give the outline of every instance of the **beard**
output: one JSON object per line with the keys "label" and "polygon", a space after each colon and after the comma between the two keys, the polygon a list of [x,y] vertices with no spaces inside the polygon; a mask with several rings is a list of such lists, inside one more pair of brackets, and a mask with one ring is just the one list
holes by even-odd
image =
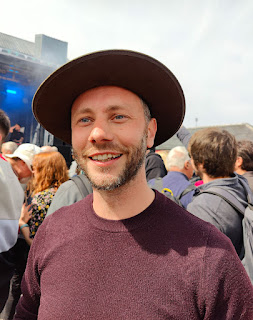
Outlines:
{"label": "beard", "polygon": [[147,134],[146,129],[142,138],[137,146],[133,146],[129,148],[119,146],[113,143],[107,142],[102,145],[96,145],[95,143],[92,149],[89,153],[90,154],[94,152],[99,152],[107,150],[114,150],[122,154],[126,155],[127,159],[124,166],[121,170],[117,176],[110,174],[110,168],[99,168],[100,172],[98,173],[91,173],[88,168],[87,163],[87,151],[78,152],[74,149],[73,151],[74,157],[79,166],[84,172],[84,173],[90,182],[93,188],[98,190],[111,191],[124,185],[128,183],[135,178],[140,169],[144,163],[147,147],[146,143],[147,139]]}
{"label": "beard", "polygon": [[20,179],[19,182],[22,184],[29,184],[27,183],[31,180],[31,176],[27,177],[25,177]]}

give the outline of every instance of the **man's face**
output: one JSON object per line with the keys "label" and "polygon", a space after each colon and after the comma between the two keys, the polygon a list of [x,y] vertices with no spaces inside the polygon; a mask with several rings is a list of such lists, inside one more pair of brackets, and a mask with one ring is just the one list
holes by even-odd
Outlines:
{"label": "man's face", "polygon": [[32,172],[30,171],[28,167],[24,161],[18,158],[10,158],[6,157],[7,160],[11,165],[14,172],[17,176],[20,182],[22,183],[22,181],[26,178],[28,178],[32,176]]}
{"label": "man's face", "polygon": [[148,124],[145,119],[143,107],[141,100],[133,93],[127,90],[117,87],[108,86],[106,87],[100,87],[87,91],[77,98],[73,105],[71,115],[72,137],[72,144],[75,158],[91,182],[94,188],[101,190],[112,190],[127,183],[137,176],[141,172],[145,177],[144,163],[146,148],[153,145],[156,129],[156,123],[153,118]]}
{"label": "man's face", "polygon": [[21,127],[17,124],[15,126],[15,130],[18,131],[20,131]]}
{"label": "man's face", "polygon": [[187,175],[188,179],[191,179],[193,175],[194,169],[192,164],[192,160],[188,160],[187,167]]}
{"label": "man's face", "polygon": [[196,166],[193,159],[191,157],[191,163],[192,167],[196,174],[197,175],[202,179],[203,177],[203,165],[198,165],[196,168]]}

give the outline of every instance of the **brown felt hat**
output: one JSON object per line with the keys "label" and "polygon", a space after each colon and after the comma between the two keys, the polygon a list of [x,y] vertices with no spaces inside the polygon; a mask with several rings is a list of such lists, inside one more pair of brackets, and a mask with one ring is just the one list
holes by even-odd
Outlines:
{"label": "brown felt hat", "polygon": [[152,117],[156,118],[158,124],[158,128],[155,140],[155,146],[159,145],[175,134],[182,124],[185,112],[185,101],[182,89],[178,81],[169,69],[158,61],[151,57],[141,53],[125,50],[106,50],[85,55],[69,62],[61,67],[50,75],[41,85],[34,96],[33,103],[33,112],[38,122],[48,131],[58,138],[70,144],[71,144],[71,107],[76,98],[85,91],[96,87],[108,85],[121,87],[131,91],[139,96],[147,104],[150,109]]}

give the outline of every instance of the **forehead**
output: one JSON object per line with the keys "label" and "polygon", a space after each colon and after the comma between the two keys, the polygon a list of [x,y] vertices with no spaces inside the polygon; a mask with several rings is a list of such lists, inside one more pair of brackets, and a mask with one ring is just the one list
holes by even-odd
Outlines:
{"label": "forehead", "polygon": [[77,98],[74,102],[71,109],[72,115],[82,106],[87,107],[95,111],[99,107],[107,107],[111,106],[118,107],[126,107],[131,106],[132,110],[142,107],[142,100],[134,93],[126,89],[120,87],[112,86],[102,86],[86,91],[79,96]]}

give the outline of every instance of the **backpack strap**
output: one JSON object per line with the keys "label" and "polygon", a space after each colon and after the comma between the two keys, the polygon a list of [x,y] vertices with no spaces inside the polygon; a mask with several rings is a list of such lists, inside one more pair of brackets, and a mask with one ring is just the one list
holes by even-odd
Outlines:
{"label": "backpack strap", "polygon": [[172,197],[173,195],[172,189],[171,191],[170,189],[163,186],[163,178],[159,177],[154,179],[154,185],[150,188],[152,188],[160,192],[161,193],[165,194],[165,195],[169,193]]}
{"label": "backpack strap", "polygon": [[193,184],[191,184],[185,188],[177,198],[180,199],[187,194],[192,191],[197,189],[195,185]]}
{"label": "backpack strap", "polygon": [[161,177],[157,177],[159,178],[155,178],[153,188],[162,193],[163,187],[163,181]]}
{"label": "backpack strap", "polygon": [[217,187],[212,187],[208,189],[201,191],[198,195],[203,193],[207,193],[212,194],[218,196],[224,200],[233,207],[236,211],[240,213],[244,216],[245,208],[241,202],[240,202],[235,194],[227,190]]}
{"label": "backpack strap", "polygon": [[77,175],[71,178],[71,179],[76,185],[79,191],[83,198],[87,196],[89,194],[93,192],[91,185],[89,181],[85,175],[81,174],[82,175]]}
{"label": "backpack strap", "polygon": [[241,177],[240,179],[239,177],[239,182],[243,187],[245,191],[245,192],[247,195],[247,201],[250,208],[252,208],[253,204],[253,195],[250,188],[248,184],[245,180],[245,178]]}

